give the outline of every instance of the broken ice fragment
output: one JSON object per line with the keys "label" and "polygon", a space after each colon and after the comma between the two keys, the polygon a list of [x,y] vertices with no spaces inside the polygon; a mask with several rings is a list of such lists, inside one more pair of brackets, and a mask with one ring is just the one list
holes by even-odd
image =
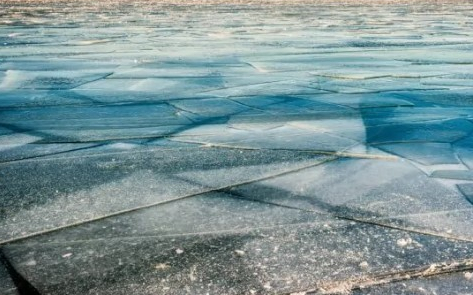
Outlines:
{"label": "broken ice fragment", "polygon": [[459,184],[457,185],[459,189],[463,194],[468,201],[473,205],[473,184],[469,183],[465,184]]}
{"label": "broken ice fragment", "polygon": [[434,171],[431,175],[431,177],[438,178],[452,179],[461,180],[473,180],[473,171],[467,170],[436,170],[438,171]]}
{"label": "broken ice fragment", "polygon": [[424,165],[453,164],[458,164],[459,162],[454,153],[449,143],[421,142],[419,143],[401,143],[377,145],[376,147],[381,149],[395,154],[409,159]]}

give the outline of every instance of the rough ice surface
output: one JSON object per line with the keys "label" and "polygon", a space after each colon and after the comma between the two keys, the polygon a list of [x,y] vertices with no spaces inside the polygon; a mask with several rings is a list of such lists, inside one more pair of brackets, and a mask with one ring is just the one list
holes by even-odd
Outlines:
{"label": "rough ice surface", "polygon": [[152,0],[120,1],[8,1],[0,1],[0,294],[128,294],[472,294],[473,290],[473,4],[464,1],[362,1],[358,3],[329,0],[203,1]]}

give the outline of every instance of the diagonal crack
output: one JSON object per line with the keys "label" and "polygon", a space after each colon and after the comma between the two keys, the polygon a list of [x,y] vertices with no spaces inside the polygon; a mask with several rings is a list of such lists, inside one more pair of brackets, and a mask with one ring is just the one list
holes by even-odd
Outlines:
{"label": "diagonal crack", "polygon": [[[242,150],[247,150],[270,151],[281,151],[302,152],[311,153],[319,155],[334,156],[341,158],[348,158],[371,159],[388,160],[395,161],[399,160],[399,156],[389,155],[366,154],[362,153],[353,153],[341,151],[320,150],[308,149],[295,149],[273,148],[257,148],[241,146],[237,146],[229,144],[225,144],[213,143],[204,144],[203,142],[187,140],[179,140],[182,142],[189,143],[193,143],[200,144],[207,148],[220,148]],[[351,146],[347,148],[355,147]]]}
{"label": "diagonal crack", "polygon": [[417,234],[425,235],[438,238],[460,241],[465,242],[469,242],[473,243],[473,239],[463,237],[459,237],[452,234],[441,234],[437,232],[424,229],[417,229],[409,228],[379,221],[371,219],[367,219],[359,217],[344,215],[333,212],[324,212],[310,209],[306,209],[294,206],[286,205],[263,200],[251,199],[234,191],[230,189],[222,190],[226,193],[238,198],[260,203],[271,205],[279,207],[297,210],[312,213],[316,213],[322,216],[327,216],[332,217],[336,219],[349,221],[359,223],[375,226],[407,232]]}
{"label": "diagonal crack", "polygon": [[450,261],[432,264],[427,266],[396,272],[378,274],[373,276],[342,281],[332,282],[325,282],[321,283],[314,289],[299,293],[298,294],[314,295],[321,294],[344,294],[352,291],[380,285],[415,279],[440,275],[445,274],[451,274],[460,272],[473,270],[473,257],[458,261]]}
{"label": "diagonal crack", "polygon": [[85,150],[92,149],[106,145],[106,143],[98,143],[100,144],[95,144],[91,146],[73,148],[66,150],[50,153],[43,154],[24,157],[18,159],[8,160],[3,160],[5,161],[0,160],[0,164],[5,164],[12,163],[20,161],[29,160],[39,159],[46,158],[46,157],[60,155],[72,152],[75,152]]}
{"label": "diagonal crack", "polygon": [[23,236],[0,241],[0,245],[10,244],[11,243],[20,241],[41,235],[54,232],[60,230],[77,226],[100,220],[133,212],[170,203],[181,200],[202,195],[213,192],[225,191],[231,188],[271,179],[281,176],[311,168],[338,159],[337,157],[328,157],[323,160],[294,169],[289,170],[248,180],[230,184],[215,188],[209,188],[197,193],[194,193],[166,200],[122,210],[88,219],[66,225],[28,234]]}

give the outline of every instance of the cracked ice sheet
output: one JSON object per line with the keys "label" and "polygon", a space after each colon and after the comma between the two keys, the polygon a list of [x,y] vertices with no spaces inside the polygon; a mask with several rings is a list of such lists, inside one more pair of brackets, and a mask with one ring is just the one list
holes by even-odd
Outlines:
{"label": "cracked ice sheet", "polygon": [[433,106],[423,106],[421,107],[407,107],[399,108],[361,109],[363,120],[367,128],[384,125],[388,126],[390,125],[403,124],[407,125],[408,124],[425,123],[440,124],[450,121],[461,120],[467,121],[468,119],[473,117],[473,108],[469,107],[441,108]]}
{"label": "cracked ice sheet", "polygon": [[[263,69],[266,71],[298,71],[302,70],[311,73],[321,68],[333,69],[335,67],[341,67],[349,63],[352,67],[357,65],[361,66],[369,64],[372,62],[373,58],[368,56],[358,56],[358,53],[339,53],[335,54],[318,54],[314,55],[310,54],[289,56],[291,55],[275,55],[256,61],[250,61],[253,66],[257,68]],[[384,66],[402,66],[407,64],[404,62],[385,59],[382,59],[377,61]]]}
{"label": "cracked ice sheet", "polygon": [[[368,143],[375,144],[383,144],[405,142],[429,142],[452,143],[465,137],[473,130],[473,124],[468,120],[460,118],[448,120],[427,122],[388,124],[384,125],[380,124],[376,126],[367,126],[366,130]],[[381,124],[384,120],[379,120]]]}
{"label": "cracked ice sheet", "polygon": [[315,101],[340,105],[356,109],[371,108],[396,107],[411,107],[415,105],[407,100],[403,99],[403,97],[397,93],[373,94],[369,93],[365,94],[338,94],[333,93],[329,94],[325,94],[308,96],[298,96]]}
{"label": "cracked ice sheet", "polygon": [[421,79],[421,83],[424,85],[447,86],[448,87],[462,87],[469,88],[473,87],[473,80],[469,79],[454,79],[446,77],[441,77],[443,78],[425,78]]}
{"label": "cracked ice sheet", "polygon": [[225,117],[244,112],[250,110],[250,108],[227,99],[220,99],[194,99],[182,100],[174,101],[170,102],[171,105],[181,110],[191,113],[192,117],[197,116],[198,119],[199,117],[208,118]]}
{"label": "cracked ice sheet", "polygon": [[94,101],[86,97],[67,91],[59,91],[37,90],[20,90],[16,89],[14,90],[8,90],[0,91],[0,109],[8,109],[26,107],[41,107],[50,106],[73,105],[89,104]]}
{"label": "cracked ice sheet", "polygon": [[473,150],[471,144],[471,143],[460,145],[457,141],[456,145],[455,152],[457,156],[461,161],[464,164],[470,169],[473,169]]}
{"label": "cracked ice sheet", "polygon": [[66,71],[29,71],[7,70],[4,78],[0,85],[0,90],[23,89],[55,90],[56,89],[71,89],[90,82],[104,78],[112,73],[102,70],[98,70]]}
{"label": "cracked ice sheet", "polygon": [[465,270],[467,271],[449,274],[445,274],[428,277],[424,277],[386,284],[382,284],[378,286],[367,287],[360,290],[354,290],[352,294],[355,295],[399,295],[422,294],[439,294],[462,295],[471,294],[473,291],[473,279],[471,276],[471,271]]}
{"label": "cracked ice sheet", "polygon": [[349,67],[345,67],[341,69],[326,70],[310,72],[312,75],[337,79],[360,80],[388,77],[397,78],[413,78],[434,77],[451,74],[451,72],[440,69],[438,67],[426,66],[410,66],[410,71],[406,73],[405,68],[397,66],[392,67],[385,67],[381,68],[377,67],[358,69]]}
{"label": "cracked ice sheet", "polygon": [[19,133],[10,129],[6,129],[12,131],[7,134],[0,135],[0,163],[30,158],[45,156],[45,155],[62,153],[74,150],[89,148],[95,145],[91,144],[36,144],[45,138],[42,136],[34,135],[26,133]]}
{"label": "cracked ice sheet", "polygon": [[457,185],[458,189],[462,192],[466,199],[473,205],[473,184],[471,183],[467,183],[465,184],[459,184]]}
{"label": "cracked ice sheet", "polygon": [[[356,218],[397,226],[416,231],[427,231],[445,235],[460,236],[471,240],[473,236],[470,221],[473,209],[469,203],[459,191],[446,186],[434,179],[429,177],[407,162],[402,160],[364,159],[342,159],[288,175],[236,188],[231,191],[237,195],[247,198],[282,205],[328,213],[343,217]],[[439,220],[438,216],[444,217]]]}
{"label": "cracked ice sheet", "polygon": [[[241,151],[235,150],[154,147],[113,152],[94,152],[94,149],[77,152],[77,157],[74,151],[62,157],[46,157],[31,161],[22,161],[1,164],[1,187],[0,194],[2,202],[0,234],[3,240],[22,237],[29,234],[91,219],[120,211],[188,196],[223,187],[265,177],[317,164],[327,159],[306,153],[288,152]],[[211,170],[215,170],[214,174],[228,173],[227,177],[205,184],[195,182],[193,178],[185,179],[179,175],[187,170],[189,175],[205,174]]]}
{"label": "cracked ice sheet", "polygon": [[452,149],[451,144],[447,143],[442,143],[428,142],[426,143],[423,142],[419,143],[401,143],[381,145],[377,145],[376,147],[383,150],[400,156],[419,163],[425,165],[455,164],[459,164],[459,161]]}
{"label": "cracked ice sheet", "polygon": [[[180,137],[172,138],[176,141],[192,143],[198,143],[203,145],[232,148],[259,149],[276,149],[299,150],[326,151],[342,151],[358,144],[356,140],[339,136],[336,134],[327,133],[322,129],[311,128],[303,129],[296,125],[292,126],[288,124],[267,129],[265,124],[254,124],[253,126],[243,125],[236,125],[234,129],[226,126],[216,126],[213,130],[212,134],[207,135],[199,134],[199,127],[187,132],[182,132]],[[198,135],[191,134],[196,132]],[[203,128],[208,130],[210,128]]]}
{"label": "cracked ice sheet", "polygon": [[204,292],[210,294],[285,293],[317,289],[322,291],[325,286],[344,286],[343,282],[349,280],[368,280],[376,274],[397,273],[447,261],[460,261],[472,255],[471,243],[452,240],[358,223],[338,220],[319,214],[247,201],[221,193],[202,196],[103,220],[96,223],[87,224],[4,246],[5,255],[25,277],[42,293],[59,294],[67,287],[69,294],[127,294],[131,293],[150,294],[192,294]]}
{"label": "cracked ice sheet", "polygon": [[411,91],[438,90],[448,89],[448,87],[432,85],[425,85],[416,79],[398,78],[380,78],[365,80],[346,80],[340,79],[338,80],[323,78],[317,78],[310,86],[323,91],[327,91],[339,93],[373,93],[380,92],[403,91]]}
{"label": "cracked ice sheet", "polygon": [[[266,81],[275,79],[274,75],[255,75],[255,69],[236,58],[204,59],[200,61],[192,57],[184,60],[180,59],[176,61],[172,59],[159,62],[141,63],[129,68],[118,68],[110,78],[130,78],[134,79],[139,78],[189,78],[202,79],[214,77],[215,78],[219,77],[224,78],[228,86],[235,86],[236,82],[239,84],[248,84]],[[276,75],[277,79],[283,77],[282,75]]]}
{"label": "cracked ice sheet", "polygon": [[[273,149],[284,149],[326,151],[343,151],[365,142],[365,128],[358,112],[336,106],[288,96],[272,96],[270,97],[246,97],[234,99],[246,105],[255,106],[260,113],[245,112],[235,113],[228,119],[227,124],[202,125],[180,132],[172,140],[182,142],[197,143],[212,146],[220,146],[230,148]],[[215,111],[229,108],[228,112],[237,106],[225,100]],[[193,100],[188,102],[205,109],[205,99],[203,107],[197,103],[201,100]],[[187,108],[183,105],[176,105],[190,111],[199,111]]]}
{"label": "cracked ice sheet", "polygon": [[[112,105],[110,104],[143,103],[161,102],[167,100],[188,98],[189,96],[185,93],[178,92],[176,93],[163,93],[147,92],[139,90],[128,90],[106,89],[73,89],[63,96],[81,99],[99,104],[105,104]],[[191,96],[194,99],[210,97],[209,96],[196,94]]]}
{"label": "cracked ice sheet", "polygon": [[221,97],[248,96],[271,95],[283,95],[306,94],[316,94],[325,93],[325,91],[309,87],[309,82],[305,81],[295,80],[288,80],[284,81],[277,81],[265,83],[245,85],[241,86],[234,86],[236,87],[218,89],[205,92],[206,94]]}
{"label": "cracked ice sheet", "polygon": [[442,105],[451,107],[453,106],[461,108],[462,107],[469,107],[473,106],[473,89],[462,89],[460,90],[438,90],[432,91],[410,92],[406,92],[402,93],[402,96],[410,100],[418,100],[422,101],[436,105]]}
{"label": "cracked ice sheet", "polygon": [[[428,164],[449,161],[457,155],[469,167],[471,143],[471,89],[462,86],[470,85],[471,59],[471,5],[381,5],[310,5],[306,6],[290,5],[275,9],[243,5],[215,9],[211,6],[180,6],[164,7],[153,2],[111,7],[103,14],[103,3],[93,3],[82,8],[78,1],[67,5],[41,2],[41,13],[35,13],[35,6],[28,7],[27,13],[3,13],[0,52],[3,69],[33,75],[35,70],[64,73],[71,69],[76,72],[102,70],[123,78],[140,78],[97,81],[63,93],[52,91],[31,100],[30,94],[17,98],[0,94],[4,107],[0,116],[7,122],[34,129],[33,138],[16,138],[21,145],[6,151],[20,154],[35,150],[36,137],[52,141],[113,140],[104,147],[45,157],[51,163],[49,177],[42,178],[46,172],[33,169],[43,159],[18,161],[16,174],[7,180],[14,184],[29,177],[31,187],[11,195],[35,199],[37,189],[54,200],[44,205],[45,216],[61,225],[60,217],[46,210],[73,209],[74,198],[90,191],[99,199],[107,188],[132,189],[151,198],[156,191],[132,184],[142,179],[147,186],[161,180],[188,189],[178,181],[192,182],[196,187],[227,183],[239,175],[259,175],[265,171],[278,169],[280,163],[252,162],[235,168],[248,151],[214,156],[235,159],[234,164],[224,165],[217,161],[212,169],[200,169],[209,164],[209,157],[180,148],[180,144],[161,140],[151,142],[175,149],[175,153],[155,151],[161,162],[148,171],[131,160],[122,165],[105,165],[117,174],[95,170],[93,159],[99,159],[112,150],[117,153],[140,150],[141,141],[122,143],[121,139],[130,138],[191,135],[218,142],[218,134],[233,130],[229,137],[251,141],[256,147],[311,148],[346,148],[345,143],[355,143],[347,151],[373,152],[373,148],[362,143],[386,142],[406,159],[397,166],[393,164],[327,166],[327,173],[340,178],[323,184],[327,177],[323,172],[312,177],[302,173],[266,196],[277,196],[296,191],[299,180],[310,189],[310,180],[316,189],[311,194],[347,202],[342,204],[361,214],[374,217],[377,222],[471,239],[471,207],[463,195],[447,186],[445,180],[423,175],[442,168],[438,165],[409,167],[410,160]],[[177,268],[159,260],[151,270],[172,272],[169,284],[151,276],[147,264],[150,257],[173,257],[152,242],[143,248],[133,245],[140,232],[126,231],[138,220],[148,236],[159,223],[151,218],[158,216],[166,228],[154,229],[159,237],[173,225],[177,233],[197,233],[206,227],[214,229],[243,225],[254,228],[259,224],[273,225],[272,211],[255,205],[238,205],[234,202],[205,202],[200,198],[186,206],[181,216],[176,204],[171,222],[165,212],[122,216],[120,245],[108,241],[84,243],[78,256],[62,244],[53,250],[32,249],[38,259],[30,260],[26,250],[14,257],[21,271],[52,293],[60,293],[66,288],[78,293],[201,293],[199,287],[208,288],[211,293],[243,293],[250,290],[234,286],[255,286],[256,293],[303,290],[321,278],[345,280],[363,266],[376,273],[379,262],[406,266],[411,258],[429,264],[437,254],[443,259],[462,259],[450,255],[455,246],[425,248],[432,256],[417,256],[411,252],[419,240],[404,232],[393,238],[393,231],[385,229],[364,239],[373,227],[352,232],[352,227],[341,234],[306,235],[312,229],[291,227],[283,232],[265,231],[259,238],[266,247],[242,245],[247,259],[242,264],[236,248],[215,250],[213,242],[197,244],[198,252],[169,240],[170,254],[180,249],[202,258],[196,264],[193,256],[177,256],[186,266]],[[232,114],[210,125],[196,127],[186,111],[176,111],[177,119],[169,116],[174,110],[166,107],[154,109],[151,118],[142,118],[146,106],[123,106],[124,118],[108,106],[98,107],[96,103],[115,104],[185,98],[194,99],[212,95],[213,94],[260,109],[236,114],[229,108],[197,111],[211,116]],[[330,95],[325,98],[318,94],[327,92],[311,88],[317,81],[328,86],[327,90],[353,93],[397,90],[404,96],[351,96],[328,107]],[[52,105],[92,105],[69,112],[55,106],[49,111],[68,114],[51,116],[48,123],[35,109],[29,111],[10,108]],[[322,100],[320,104],[276,99],[268,104],[258,96],[286,95],[308,93],[303,99]],[[255,283],[238,280],[251,274],[252,268],[231,268],[255,262],[268,267]],[[56,196],[54,171],[59,173],[59,188],[83,186],[73,193],[69,203]],[[158,166],[170,160],[159,156],[172,158],[193,157],[182,162],[183,171],[159,170]],[[84,229],[80,236],[84,241],[102,234],[108,238],[118,233],[109,227],[103,231]],[[89,159],[77,173],[65,173],[66,159]],[[83,211],[116,208],[115,199],[104,197],[109,204],[92,201]],[[346,249],[368,254],[367,264],[360,258],[348,266],[340,257],[352,257]],[[299,219],[282,211],[273,215],[289,224],[309,219],[310,213]],[[394,261],[377,242],[403,249]],[[449,74],[441,78],[423,80],[443,85],[422,85],[420,78],[429,74]],[[430,160],[412,152],[411,148],[420,147],[435,154]],[[337,249],[337,253],[322,253],[332,260],[320,263],[317,249]],[[296,233],[303,243],[285,243],[284,239]],[[281,244],[287,246],[282,254],[272,255],[273,248]],[[173,79],[164,79],[160,64],[168,68]],[[332,74],[332,79],[311,76],[309,72]],[[193,207],[212,213],[211,218],[201,217]],[[386,78],[373,79],[372,72],[389,74]],[[67,13],[68,17],[53,17],[48,11]],[[85,120],[72,122],[74,111]],[[43,85],[49,87],[62,81],[53,79]],[[26,215],[35,213],[33,208],[23,208]],[[199,169],[185,171],[190,162]],[[275,137],[265,144],[266,132]],[[98,178],[97,183],[86,177],[90,173]],[[455,147],[453,155],[448,156],[450,143]],[[33,261],[40,263],[39,271],[32,268]],[[53,126],[57,117],[64,128]],[[71,234],[61,241],[71,241],[75,236]],[[230,205],[242,210],[230,213]],[[314,219],[314,224],[322,220],[320,213]],[[15,10],[2,2],[5,11]],[[368,252],[363,246],[381,250]],[[0,79],[5,79],[5,72],[0,69]],[[185,219],[186,215],[196,217],[190,221]],[[1,126],[2,134],[10,130]],[[29,124],[30,115],[37,118]],[[76,284],[76,273],[82,281]],[[92,290],[85,286],[92,281]],[[68,262],[78,262],[76,268]]]}
{"label": "cracked ice sheet", "polygon": [[[37,144],[31,143],[23,144],[5,145],[0,143],[0,163],[4,162],[8,162],[41,157],[49,155],[53,155],[65,153],[72,151],[86,149],[91,148],[97,146],[97,144],[80,144],[76,143],[70,144],[66,143],[60,144]],[[15,139],[19,137],[19,134],[14,134]],[[0,141],[3,139],[0,135]]]}
{"label": "cracked ice sheet", "polygon": [[41,72],[48,71],[69,71],[73,68],[75,71],[82,70],[102,70],[106,69],[112,72],[118,65],[118,64],[103,62],[92,62],[85,60],[68,59],[54,58],[50,58],[46,61],[32,58],[17,58],[13,59],[9,58],[0,64],[0,70],[4,71],[13,70],[27,72],[31,71],[33,75],[37,71]]}
{"label": "cracked ice sheet", "polygon": [[42,142],[51,143],[58,142],[62,143],[73,142],[102,141],[109,139],[125,139],[130,138],[153,137],[171,134],[176,130],[186,128],[182,126],[193,124],[190,120],[178,113],[176,109],[169,105],[160,103],[152,105],[127,105],[123,106],[117,105],[108,106],[94,105],[88,105],[79,107],[71,106],[53,106],[45,108],[9,109],[1,111],[0,125],[18,132],[26,132],[42,138]]}
{"label": "cracked ice sheet", "polygon": [[76,90],[121,91],[134,91],[154,93],[158,96],[183,98],[191,96],[195,93],[207,93],[211,94],[216,89],[224,88],[225,86],[222,77],[213,75],[208,75],[210,76],[199,78],[154,78],[132,79],[111,78],[103,79],[82,85],[76,88]]}

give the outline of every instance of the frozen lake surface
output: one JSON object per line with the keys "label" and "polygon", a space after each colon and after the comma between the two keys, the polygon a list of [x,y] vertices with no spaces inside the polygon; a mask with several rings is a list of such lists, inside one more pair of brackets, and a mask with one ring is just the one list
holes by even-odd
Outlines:
{"label": "frozen lake surface", "polygon": [[363,1],[358,4],[338,1],[183,1],[4,1],[0,1],[0,261],[0,294],[325,294],[473,294],[473,3],[465,1],[396,2]]}

